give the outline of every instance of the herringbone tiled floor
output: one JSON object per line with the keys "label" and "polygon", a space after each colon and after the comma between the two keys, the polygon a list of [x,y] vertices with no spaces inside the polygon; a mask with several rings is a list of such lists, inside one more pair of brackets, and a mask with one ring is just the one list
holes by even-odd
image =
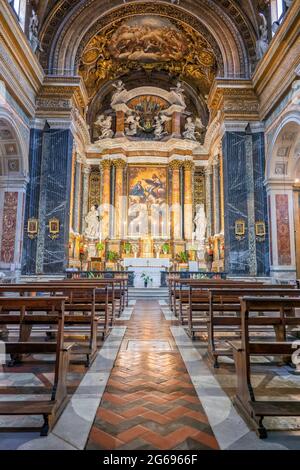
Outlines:
{"label": "herringbone tiled floor", "polygon": [[[218,445],[203,409],[169,329],[170,323],[165,320],[156,301],[139,301],[128,324],[126,333],[95,419],[86,447],[88,449],[124,450],[137,449],[165,450],[172,449],[218,449]],[[160,349],[154,350],[152,345]]]}

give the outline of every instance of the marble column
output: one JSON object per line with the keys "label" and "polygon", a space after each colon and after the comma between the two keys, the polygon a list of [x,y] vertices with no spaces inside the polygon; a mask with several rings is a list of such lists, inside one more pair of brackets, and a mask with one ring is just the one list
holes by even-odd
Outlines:
{"label": "marble column", "polygon": [[185,161],[184,164],[184,237],[186,241],[191,241],[193,232],[193,175],[194,165],[192,161]]}
{"label": "marble column", "polygon": [[101,162],[102,174],[102,186],[101,213],[103,218],[102,221],[102,235],[103,239],[109,238],[110,232],[110,212],[111,190],[111,160],[108,159]]}
{"label": "marble column", "polygon": [[[249,125],[246,130],[225,132],[223,139],[223,164],[225,220],[225,270],[228,274],[247,276],[268,275],[269,271],[268,252],[268,237],[260,238],[256,236],[256,222],[263,222],[268,230],[266,195],[265,189],[263,184],[265,171],[264,145],[263,133],[252,131]],[[235,231],[235,226],[237,221],[243,221],[245,225],[245,235],[239,236]]]}
{"label": "marble column", "polygon": [[249,274],[252,276],[256,276],[257,272],[256,244],[255,220],[255,197],[254,193],[255,189],[254,180],[253,155],[253,142],[251,132],[247,131],[245,137],[245,152],[246,172],[247,176],[246,181],[247,194],[248,230],[248,256]]}
{"label": "marble column", "polygon": [[28,238],[27,225],[28,220],[32,218],[38,219],[39,202],[40,192],[42,151],[43,145],[43,130],[38,128],[32,128],[30,132],[30,141],[28,162],[29,168],[29,184],[27,185],[25,209],[24,226],[23,252],[22,263],[22,274],[36,274],[36,262],[37,238]]}
{"label": "marble column", "polygon": [[213,190],[212,185],[212,166],[209,164],[205,170],[205,176],[206,198],[206,203],[207,231],[207,237],[211,237],[213,235],[212,226],[213,228],[212,217],[213,204],[212,195]]}
{"label": "marble column", "polygon": [[82,171],[83,175],[82,182],[82,198],[81,219],[81,232],[83,233],[85,232],[86,224],[85,220],[89,210],[88,204],[89,202],[89,182],[91,169],[89,165],[85,163],[83,166]]}
{"label": "marble column", "polygon": [[220,217],[221,219],[220,206],[220,164],[219,155],[216,155],[213,160],[213,182],[214,192],[213,190],[214,196],[214,231],[216,235],[219,235],[221,230]]}
{"label": "marble column", "polygon": [[115,176],[115,238],[119,240],[119,239],[123,238],[123,223],[125,219],[124,207],[124,168],[126,167],[126,163],[123,159],[118,159],[113,162],[116,169]]}
{"label": "marble column", "polygon": [[[47,124],[40,135],[33,130],[31,140],[29,160],[30,164],[30,180],[27,194],[26,207],[25,227],[30,216],[38,219],[39,225],[38,235],[35,240],[30,240],[28,236],[24,236],[23,274],[63,274],[68,265],[69,252],[68,248],[70,227],[70,200],[72,165],[73,137],[69,128],[56,128],[54,123],[52,128]],[[49,233],[49,220],[55,217],[59,223],[59,233],[57,238],[50,238]]]}
{"label": "marble column", "polygon": [[80,231],[80,214],[81,192],[82,170],[82,161],[81,157],[77,154],[76,153],[75,174],[74,194],[73,215],[73,229],[75,233],[79,233]]}
{"label": "marble column", "polygon": [[181,203],[180,186],[180,169],[182,165],[182,162],[178,160],[175,160],[170,163],[170,167],[172,171],[172,232],[174,240],[180,240],[182,237],[182,227],[181,206],[180,201]]}

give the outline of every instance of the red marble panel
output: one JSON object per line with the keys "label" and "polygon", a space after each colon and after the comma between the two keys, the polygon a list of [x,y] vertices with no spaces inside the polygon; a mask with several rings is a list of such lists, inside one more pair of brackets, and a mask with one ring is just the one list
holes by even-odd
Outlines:
{"label": "red marble panel", "polygon": [[271,198],[272,197],[268,196],[268,203],[269,221],[269,225],[270,243],[270,262],[272,266],[273,264],[273,247],[272,243],[273,243],[272,231],[272,227],[271,210]]}
{"label": "red marble panel", "polygon": [[16,236],[17,215],[18,199],[18,192],[6,192],[4,197],[3,220],[3,225],[1,245],[1,261],[5,263],[13,263],[14,261],[15,242]]}
{"label": "red marble panel", "polygon": [[289,214],[288,199],[288,195],[283,194],[279,194],[275,196],[276,204],[276,210],[277,232],[278,258],[278,265],[291,265],[291,254],[290,235]]}

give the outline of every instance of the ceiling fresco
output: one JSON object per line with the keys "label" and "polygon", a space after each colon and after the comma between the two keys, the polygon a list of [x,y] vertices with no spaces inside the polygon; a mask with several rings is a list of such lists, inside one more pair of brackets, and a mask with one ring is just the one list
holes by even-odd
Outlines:
{"label": "ceiling fresco", "polygon": [[143,70],[149,73],[155,70],[165,72],[171,76],[194,82],[206,94],[209,90],[217,69],[214,53],[206,39],[186,24],[173,21],[157,16],[146,15],[133,17],[129,20],[121,20],[106,28],[90,40],[83,52],[79,68],[80,73],[84,80],[90,97],[94,96],[105,81],[113,80],[132,72]]}

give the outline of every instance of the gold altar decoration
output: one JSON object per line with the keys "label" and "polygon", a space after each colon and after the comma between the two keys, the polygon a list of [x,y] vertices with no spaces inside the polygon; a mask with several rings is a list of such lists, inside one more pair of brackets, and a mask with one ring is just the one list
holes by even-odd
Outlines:
{"label": "gold altar decoration", "polygon": [[173,20],[150,15],[139,15],[126,20],[120,19],[104,29],[91,39],[83,52],[80,63],[79,70],[84,80],[90,98],[94,96],[103,82],[109,80],[114,80],[127,73],[142,70],[146,72],[163,71],[183,79],[189,79],[200,85],[204,92],[208,92],[215,76],[216,70],[216,59],[212,49],[207,40],[198,32],[186,24]]}
{"label": "gold altar decoration", "polygon": [[101,202],[101,174],[99,169],[97,168],[93,168],[90,174],[89,195],[89,207],[95,206],[99,206]]}
{"label": "gold altar decoration", "polygon": [[245,235],[246,229],[245,221],[241,219],[235,221],[235,236],[237,240],[241,240],[244,239]]}

